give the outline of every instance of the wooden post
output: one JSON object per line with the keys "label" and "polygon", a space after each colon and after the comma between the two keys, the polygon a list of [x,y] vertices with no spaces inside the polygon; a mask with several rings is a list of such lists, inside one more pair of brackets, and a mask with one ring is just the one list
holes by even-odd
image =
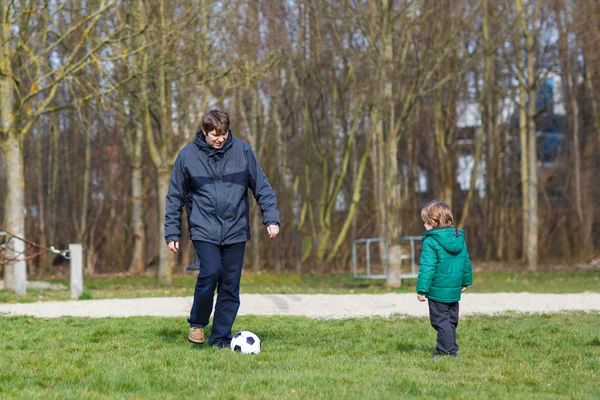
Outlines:
{"label": "wooden post", "polygon": [[69,244],[70,260],[70,291],[72,299],[78,299],[83,292],[83,259],[82,244]]}

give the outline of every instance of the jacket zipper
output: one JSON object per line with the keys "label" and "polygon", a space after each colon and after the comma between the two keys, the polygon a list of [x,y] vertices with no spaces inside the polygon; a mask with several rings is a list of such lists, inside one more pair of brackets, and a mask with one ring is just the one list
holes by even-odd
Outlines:
{"label": "jacket zipper", "polygon": [[215,218],[219,224],[218,231],[218,246],[222,246],[223,224],[219,216],[219,205],[217,185],[218,174],[217,159],[216,160],[217,155],[215,153],[211,159],[212,163],[211,162],[211,167],[213,171],[214,183],[213,182],[215,196],[214,194]]}

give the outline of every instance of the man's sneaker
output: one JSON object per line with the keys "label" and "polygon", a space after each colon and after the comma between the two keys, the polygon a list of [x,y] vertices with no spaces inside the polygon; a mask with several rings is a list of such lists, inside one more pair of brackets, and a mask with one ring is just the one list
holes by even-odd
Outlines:
{"label": "man's sneaker", "polygon": [[200,344],[204,343],[205,338],[204,333],[204,329],[200,327],[191,327],[189,332],[188,339],[189,341],[193,343]]}

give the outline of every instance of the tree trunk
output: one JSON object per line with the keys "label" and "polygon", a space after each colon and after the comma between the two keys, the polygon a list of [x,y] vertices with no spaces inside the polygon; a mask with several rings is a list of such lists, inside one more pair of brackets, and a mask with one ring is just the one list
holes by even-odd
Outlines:
{"label": "tree trunk", "polygon": [[375,220],[376,222],[375,226],[379,237],[383,238],[385,231],[385,203],[382,202],[384,187],[382,182],[383,166],[381,147],[381,145],[379,141],[381,128],[379,126],[379,122],[373,117],[372,119],[374,123],[371,134],[373,136],[371,142],[371,161],[373,177],[372,181],[373,183],[373,202],[376,206]]}
{"label": "tree trunk", "polygon": [[182,227],[180,243],[180,250],[178,251],[179,257],[179,265],[184,267],[190,265],[196,264],[195,250],[192,242],[190,236],[189,227],[186,214],[186,218],[182,218]]}
{"label": "tree trunk", "polygon": [[[442,108],[444,107],[440,98],[435,105],[435,116],[434,127],[435,143],[438,177],[440,185],[440,198],[448,204],[452,208],[454,177],[454,170],[453,166],[452,153],[448,148],[446,141],[447,133],[444,129],[446,125],[443,119],[444,117]],[[437,95],[442,96],[442,91],[439,91]]]}
{"label": "tree trunk", "polygon": [[172,281],[172,271],[174,260],[173,254],[166,244],[164,239],[165,235],[164,227],[165,221],[166,197],[168,193],[171,173],[171,168],[168,166],[164,166],[158,169],[158,188],[159,218],[159,256],[158,279],[158,283],[166,285],[171,285]]}
{"label": "tree trunk", "polygon": [[[25,237],[25,230],[24,169],[22,151],[22,141],[18,131],[19,123],[15,108],[15,96],[12,69],[11,48],[12,28],[8,0],[2,0],[0,4],[1,25],[0,50],[0,69],[2,73],[0,77],[0,114],[3,133],[0,133],[0,143],[5,156],[5,164],[7,168],[7,175],[5,207],[5,229],[20,237]],[[26,294],[26,261],[18,261],[13,264],[4,266],[4,281],[6,289],[14,289],[17,294],[22,295]],[[14,238],[11,245],[17,254],[25,252],[25,243]]]}
{"label": "tree trunk", "polygon": [[385,286],[389,288],[396,288],[401,287],[402,283],[401,274],[401,268],[403,256],[403,251],[402,246],[394,244],[389,246],[388,265],[388,275]]}
{"label": "tree trunk", "polygon": [[495,256],[497,260],[505,260],[505,233],[507,229],[507,222],[505,217],[506,209],[502,201],[497,203],[499,210],[495,211],[498,216],[496,227],[497,225],[499,229],[497,235],[496,252]]}
{"label": "tree trunk", "polygon": [[388,239],[388,223],[387,221],[388,211],[386,199],[385,162],[384,140],[383,133],[383,120],[376,121],[376,127],[374,131],[373,145],[374,161],[373,161],[376,165],[375,183],[376,187],[374,192],[376,197],[378,213],[378,235],[382,240],[379,244],[379,250],[380,258],[383,263],[386,250],[386,243]]}
{"label": "tree trunk", "polygon": [[[13,130],[8,133],[8,138],[3,147],[6,166],[10,167],[7,171],[7,192],[5,202],[5,226],[8,231],[22,238],[25,238],[24,195],[24,169],[21,144]],[[26,292],[26,261],[21,260],[11,264],[5,264],[4,269],[4,276],[5,288],[10,289],[14,289],[18,295],[24,295]],[[25,250],[25,242],[14,238],[9,245],[16,252],[11,256],[18,256],[20,260]]]}
{"label": "tree trunk", "polygon": [[131,178],[132,194],[132,224],[134,237],[133,256],[128,270],[130,274],[139,275],[144,273],[146,265],[146,243],[145,226],[143,218],[144,201],[143,200],[143,171],[142,148],[144,134],[142,124],[139,120],[136,124],[136,132],[133,145],[132,160],[132,174]]}
{"label": "tree trunk", "polygon": [[[383,0],[381,9],[383,14],[382,41],[382,92],[383,96],[381,122],[381,137],[384,138],[385,147],[383,147],[385,166],[382,170],[386,186],[385,197],[387,204],[385,204],[387,225],[385,238],[388,246],[400,236],[402,229],[400,215],[402,204],[398,166],[398,142],[397,131],[395,127],[395,100],[393,96],[393,83],[394,53],[393,40],[394,36],[393,21],[393,12],[394,4],[389,0]],[[390,121],[386,128],[382,122],[386,120]]]}
{"label": "tree trunk", "polygon": [[526,38],[527,52],[528,100],[528,131],[529,135],[528,150],[528,158],[529,166],[528,177],[529,181],[528,194],[529,200],[528,217],[528,240],[527,257],[528,269],[536,272],[538,261],[538,172],[536,128],[537,100],[536,58],[535,49],[535,42],[534,37],[536,33],[535,26],[537,22],[541,0],[536,0],[532,19],[533,29],[527,32]]}
{"label": "tree trunk", "polygon": [[[586,57],[585,70],[585,81],[588,94],[592,100],[591,106],[593,121],[593,126],[597,136],[596,149],[596,154],[600,153],[600,105],[596,97],[592,80],[593,75],[591,71],[592,67],[588,59]],[[584,158],[588,159],[588,173],[589,177],[584,181],[591,183],[595,178],[592,172],[592,169],[594,165],[594,146],[591,142],[591,137],[585,148],[587,154]],[[585,242],[589,243],[589,247],[593,249],[592,231],[594,218],[586,213],[586,221],[584,229],[585,233]],[[586,192],[586,204],[589,203],[589,208],[593,209],[594,202],[590,192],[591,184],[585,188]]]}
{"label": "tree trunk", "polygon": [[[286,151],[287,145],[283,140],[283,126],[279,114],[277,105],[273,105],[272,119],[276,126],[275,133],[275,145],[277,157],[278,180],[280,185],[283,185],[286,194],[291,194],[291,188],[292,184],[287,176],[287,156]],[[279,239],[275,244],[275,269],[276,273],[281,273],[284,267],[282,256],[282,243]],[[288,208],[280,207],[280,211],[282,218],[287,212]],[[280,79],[282,74],[284,70],[279,70]],[[289,222],[293,221],[290,217]],[[296,218],[293,222],[297,223]]]}
{"label": "tree trunk", "polygon": [[95,275],[95,269],[97,261],[98,256],[95,250],[94,246],[95,238],[94,229],[91,229],[89,235],[89,244],[88,249],[84,255],[85,259],[86,270],[84,271],[86,275],[91,276]]}
{"label": "tree trunk", "polygon": [[[536,271],[538,262],[538,180],[536,126],[535,116],[537,112],[536,108],[537,98],[537,85],[530,83],[528,101],[529,99],[528,110],[528,131],[529,135],[528,148],[528,161],[529,165],[528,176],[528,232],[527,262],[529,271]],[[529,52],[528,57],[528,73],[531,78],[535,73],[535,55]]]}
{"label": "tree trunk", "polygon": [[582,187],[582,174],[581,167],[582,163],[581,156],[579,121],[579,107],[577,102],[576,85],[572,71],[569,70],[569,79],[571,111],[572,124],[571,124],[573,139],[573,161],[575,184],[575,207],[579,222],[579,227],[582,228],[584,223],[584,217]]}
{"label": "tree trunk", "polygon": [[[159,221],[159,257],[158,280],[159,284],[172,285],[172,272],[176,258],[170,250],[164,240],[164,229],[166,205],[166,197],[168,193],[171,173],[173,165],[166,161],[170,159],[169,151],[170,145],[169,141],[176,140],[173,134],[171,119],[172,99],[168,99],[168,84],[167,67],[165,63],[159,63],[158,68],[158,87],[160,111],[159,119],[160,123],[161,163],[156,156],[155,158],[158,176],[158,198],[160,220]],[[160,0],[159,5],[159,9],[161,48],[161,56],[167,55],[169,51],[168,44],[168,34],[169,36],[165,5],[166,1]],[[143,71],[148,71],[145,67]]]}
{"label": "tree trunk", "polygon": [[[48,239],[46,231],[47,230],[46,223],[46,192],[44,182],[44,174],[46,169],[42,167],[45,154],[44,147],[44,141],[42,135],[40,134],[36,141],[37,161],[38,182],[37,195],[37,202],[39,210],[39,225],[40,245],[48,248]],[[41,256],[40,255],[39,264],[38,275],[43,276],[46,272],[51,261],[50,254],[47,253]]]}
{"label": "tree trunk", "polygon": [[57,211],[58,207],[57,203],[58,191],[59,167],[60,165],[59,161],[60,157],[59,153],[60,135],[58,127],[58,115],[54,115],[53,122],[50,131],[50,137],[52,149],[51,154],[50,188],[49,199],[49,223],[48,232],[49,242],[51,245],[55,245],[55,237],[57,230]]}
{"label": "tree trunk", "polygon": [[[158,234],[158,280],[159,284],[171,285],[172,270],[174,258],[172,254],[164,240],[164,228],[166,205],[166,197],[168,193],[172,165],[168,151],[170,140],[174,140],[171,130],[169,111],[171,104],[167,98],[165,63],[160,63],[158,70],[159,80],[160,128],[160,140],[155,140],[149,106],[150,102],[148,94],[148,53],[144,51],[141,55],[140,80],[140,115],[143,119],[143,127],[150,155],[157,174],[159,229]],[[165,9],[165,1],[161,0],[159,5],[161,34],[161,46],[162,54],[167,54],[167,31]],[[140,16],[145,14],[144,5],[141,0],[138,4]],[[146,45],[148,41],[145,36],[141,36],[143,45]]]}
{"label": "tree trunk", "polygon": [[[559,40],[559,55],[562,85],[566,100],[567,120],[567,131],[572,134],[572,152],[570,155],[573,160],[573,179],[574,187],[571,191],[573,195],[573,202],[577,217],[577,233],[581,233],[583,225],[583,213],[581,179],[581,160],[579,140],[579,111],[577,101],[576,88],[576,84],[573,79],[574,75],[571,50],[568,41],[570,26],[569,22],[570,11],[568,7],[559,0],[556,3],[556,11],[558,24]],[[575,251],[580,250],[579,246],[576,246]]]}
{"label": "tree trunk", "polygon": [[[91,153],[92,129],[89,124],[84,125],[83,133],[85,137],[84,171],[83,176],[82,203],[79,225],[79,237],[78,239],[82,245],[84,254],[89,250],[88,242],[89,232],[88,234],[89,202],[90,185],[92,170]],[[84,270],[88,268],[85,263],[85,258],[84,256],[83,265]],[[82,117],[81,113],[80,116],[82,124],[86,124]]]}
{"label": "tree trunk", "polygon": [[401,235],[402,229],[400,218],[401,208],[403,203],[402,194],[400,189],[398,157],[398,142],[396,137],[390,137],[387,141],[386,147],[387,153],[386,160],[388,164],[386,167],[386,189],[387,207],[388,211],[387,216],[388,225],[387,232],[388,233],[387,240],[388,244],[392,243]]}
{"label": "tree trunk", "polygon": [[[528,193],[529,187],[529,162],[528,158],[529,152],[528,139],[529,141],[527,118],[527,91],[528,87],[527,78],[525,75],[526,64],[523,60],[523,47],[522,38],[527,36],[527,20],[522,0],[515,0],[516,13],[518,17],[518,21],[519,29],[516,33],[515,44],[515,54],[519,68],[519,72],[517,77],[519,81],[519,121],[520,143],[520,152],[521,158],[520,162],[521,172],[522,206],[522,218],[523,235],[522,258],[526,259],[529,246],[529,197]],[[526,47],[527,55],[530,48]]]}
{"label": "tree trunk", "polygon": [[354,188],[353,186],[352,200],[346,218],[335,243],[333,247],[326,258],[326,262],[332,261],[339,251],[346,240],[346,238],[351,226],[356,219],[356,216],[361,197],[361,191],[365,172],[368,162],[370,140],[367,143],[362,155],[357,175],[353,182]]}
{"label": "tree trunk", "polygon": [[509,234],[517,231],[518,223],[517,224],[518,216],[518,212],[513,210],[512,208],[508,208],[508,214],[507,218],[510,223],[509,228],[509,232],[510,232],[507,236],[507,258],[511,261],[517,259],[517,240],[514,234]]}
{"label": "tree trunk", "polygon": [[251,208],[251,222],[252,238],[251,242],[252,246],[252,268],[254,272],[261,272],[261,257],[260,246],[261,240],[262,222],[261,213],[258,204],[254,204]]}
{"label": "tree trunk", "polygon": [[[256,154],[257,158],[260,160],[262,151],[262,147],[259,138],[260,132],[259,119],[262,119],[262,111],[261,102],[259,96],[259,89],[246,82],[246,91],[252,91],[250,106],[250,111],[246,112],[243,94],[238,92],[237,97],[240,113],[245,126],[250,145]],[[261,271],[261,239],[262,221],[260,209],[257,203],[252,202],[250,209],[251,240],[252,256],[251,268],[255,272]]]}
{"label": "tree trunk", "polygon": [[597,96],[595,90],[596,88],[593,81],[594,75],[592,72],[593,67],[592,61],[588,59],[592,56],[590,55],[586,55],[585,71],[586,73],[585,81],[591,101],[591,108],[594,124],[594,130],[596,134],[597,143],[596,143],[598,151],[600,151],[600,100]]}
{"label": "tree trunk", "polygon": [[526,98],[526,88],[520,85],[519,90],[520,101],[519,108],[519,120],[520,142],[521,162],[520,160],[521,174],[522,204],[522,225],[523,229],[522,244],[522,251],[523,259],[525,259],[528,247],[529,233],[529,199],[528,192],[529,188],[528,181],[529,183],[528,142],[527,121]]}
{"label": "tree trunk", "polygon": [[468,216],[472,199],[476,184],[478,172],[479,162],[481,156],[483,144],[483,127],[476,129],[476,144],[474,158],[473,168],[471,172],[470,183],[467,196],[460,220],[458,226],[462,228]]}
{"label": "tree trunk", "polygon": [[[482,4],[483,20],[482,30],[485,68],[482,92],[480,97],[482,114],[482,129],[484,129],[486,151],[485,156],[485,208],[490,211],[483,215],[486,242],[485,259],[489,261],[493,256],[499,258],[504,248],[502,244],[503,236],[499,235],[498,231],[503,229],[503,221],[502,212],[504,205],[499,193],[506,184],[502,178],[503,165],[499,155],[501,151],[498,131],[496,127],[497,121],[497,110],[498,96],[496,92],[496,55],[494,51],[494,45],[491,39],[491,34],[493,17],[488,0],[483,0]],[[495,248],[497,254],[492,254]]]}

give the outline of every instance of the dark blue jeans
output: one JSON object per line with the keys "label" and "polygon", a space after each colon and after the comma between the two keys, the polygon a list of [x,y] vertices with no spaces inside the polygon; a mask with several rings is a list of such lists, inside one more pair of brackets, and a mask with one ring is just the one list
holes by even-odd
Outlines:
{"label": "dark blue jeans", "polygon": [[429,305],[430,321],[432,326],[437,332],[437,348],[438,354],[446,354],[455,355],[457,352],[459,347],[456,341],[456,330],[459,318],[459,302],[449,303],[444,303],[428,300]]}
{"label": "dark blue jeans", "polygon": [[221,347],[228,346],[232,338],[231,329],[240,306],[239,291],[246,242],[220,246],[207,242],[193,241],[197,257],[200,262],[200,269],[196,284],[193,304],[188,321],[191,327],[205,327],[208,323],[213,307],[214,292],[217,288],[217,297],[213,320],[212,332],[208,342],[211,346],[215,345]]}

